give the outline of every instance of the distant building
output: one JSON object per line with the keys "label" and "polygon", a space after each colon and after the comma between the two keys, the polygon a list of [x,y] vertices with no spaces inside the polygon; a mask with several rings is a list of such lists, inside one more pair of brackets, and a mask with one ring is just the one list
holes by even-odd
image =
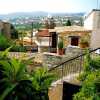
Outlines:
{"label": "distant building", "polygon": [[91,29],[92,30],[91,39],[91,45],[90,43],[91,47],[91,48],[95,48],[100,47],[100,9],[93,9],[85,18],[84,23],[84,27],[88,29]]}
{"label": "distant building", "polygon": [[49,32],[49,30],[47,29],[42,29],[41,31],[40,29],[36,35],[36,41],[35,41],[38,46],[38,51],[41,52],[56,52],[57,50],[57,40],[58,38],[56,32]]}
{"label": "distant building", "polygon": [[55,22],[54,18],[51,16],[49,14],[45,21],[45,28],[48,29],[54,29],[56,25]]}

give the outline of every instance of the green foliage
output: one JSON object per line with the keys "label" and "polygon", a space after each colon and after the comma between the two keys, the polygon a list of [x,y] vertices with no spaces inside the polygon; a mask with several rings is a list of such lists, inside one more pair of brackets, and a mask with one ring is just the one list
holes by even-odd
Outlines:
{"label": "green foliage", "polygon": [[36,29],[38,29],[43,28],[43,24],[41,23],[33,23],[33,27],[32,24],[22,24],[24,25],[19,24],[15,26],[17,30],[24,31],[29,31],[33,29],[31,28]]}
{"label": "green foliage", "polygon": [[89,46],[89,36],[85,36],[81,38],[80,41],[81,44],[88,44]]}
{"label": "green foliage", "polygon": [[13,45],[13,46],[10,51],[15,52],[26,52],[26,48],[21,45],[15,45],[17,44]]}
{"label": "green foliage", "polygon": [[[0,81],[4,83],[4,86],[6,86],[6,88],[2,96],[5,97],[3,95],[7,96],[8,94],[9,93],[13,90],[13,88],[15,88],[19,83],[20,82],[24,80],[27,80],[27,74],[25,72],[25,67],[26,67],[23,63],[22,64],[20,60],[17,60],[14,58],[10,60],[0,60],[0,65],[4,66],[2,67],[3,69],[3,74],[5,77]],[[9,87],[9,90],[12,90],[10,91],[8,91],[8,93],[6,93],[8,89]]]}
{"label": "green foliage", "polygon": [[10,50],[10,51],[19,52],[25,52],[26,50],[26,48],[21,45],[18,45],[15,43],[16,42],[9,39],[3,35],[0,35],[0,51],[3,51],[10,47],[11,47]]}
{"label": "green foliage", "polygon": [[61,39],[58,43],[58,48],[61,49],[64,47],[63,41]]}
{"label": "green foliage", "polygon": [[66,25],[67,26],[71,26],[72,25],[70,20],[67,20]]}
{"label": "green foliage", "polygon": [[100,100],[100,57],[91,58],[88,50],[86,56],[85,60],[84,69],[83,73],[79,76],[79,78],[82,82],[82,88],[81,88],[79,93],[75,94],[73,99],[76,100]]}
{"label": "green foliage", "polygon": [[74,95],[74,100],[100,100],[100,70],[97,70],[99,71],[89,73],[86,78],[85,81],[84,81],[81,89],[80,92]]}
{"label": "green foliage", "polygon": [[49,88],[51,83],[54,79],[54,75],[50,73],[49,73],[47,68],[39,68],[35,70],[31,73],[29,73],[27,72],[27,68],[26,68],[29,63],[29,61],[22,61],[21,59],[17,59],[13,58],[6,59],[8,54],[8,52],[11,47],[9,48],[5,51],[0,54],[1,55],[0,64],[0,100],[17,100],[15,99],[20,100],[48,100],[48,88]]}
{"label": "green foliage", "polygon": [[95,57],[97,58],[91,60],[90,65],[92,66],[92,70],[96,70],[100,69],[100,55],[99,57]]}
{"label": "green foliage", "polygon": [[3,60],[8,58],[9,52],[9,51],[12,47],[12,46],[8,48],[4,51],[2,52],[0,52],[0,60],[2,60],[3,58]]}
{"label": "green foliage", "polygon": [[12,24],[11,25],[11,31],[12,29],[11,34],[11,39],[18,39],[18,31],[16,30]]}
{"label": "green foliage", "polygon": [[[33,86],[33,89],[35,86],[35,90],[37,94],[38,94],[40,99],[39,100],[48,100],[48,89],[50,86],[52,81],[55,79],[54,74],[48,73],[48,72],[47,68],[39,68],[32,73],[32,78],[31,78]],[[37,100],[39,99],[35,99]]]}
{"label": "green foliage", "polygon": [[11,41],[4,36],[5,35],[0,35],[0,50],[2,51],[9,47],[11,42],[9,42]]}

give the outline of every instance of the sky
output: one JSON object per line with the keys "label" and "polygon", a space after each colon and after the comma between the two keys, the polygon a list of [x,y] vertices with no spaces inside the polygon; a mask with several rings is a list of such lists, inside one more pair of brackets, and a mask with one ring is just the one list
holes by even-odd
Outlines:
{"label": "sky", "polygon": [[[63,12],[61,13],[66,12],[87,12],[97,8],[97,1],[99,1],[99,2],[98,6],[100,4],[100,0],[0,0],[0,14],[5,14],[17,12],[26,12],[39,11],[54,12]],[[100,9],[100,6],[99,7]]]}

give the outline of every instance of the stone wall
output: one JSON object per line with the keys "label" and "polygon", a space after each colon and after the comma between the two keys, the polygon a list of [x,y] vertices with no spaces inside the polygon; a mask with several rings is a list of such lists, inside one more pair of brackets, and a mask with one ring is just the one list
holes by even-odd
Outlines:
{"label": "stone wall", "polygon": [[50,88],[48,93],[49,97],[49,100],[62,100],[63,94],[63,85],[64,84],[61,83],[57,84],[57,85]]}
{"label": "stone wall", "polygon": [[90,47],[94,49],[100,47],[100,29],[96,30],[93,30],[91,38],[91,42]]}

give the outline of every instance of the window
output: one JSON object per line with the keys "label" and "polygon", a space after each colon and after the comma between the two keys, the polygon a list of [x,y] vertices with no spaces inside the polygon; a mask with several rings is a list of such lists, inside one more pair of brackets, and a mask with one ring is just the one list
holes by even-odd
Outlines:
{"label": "window", "polygon": [[78,46],[79,42],[79,36],[69,36],[70,40],[70,45],[74,46]]}

